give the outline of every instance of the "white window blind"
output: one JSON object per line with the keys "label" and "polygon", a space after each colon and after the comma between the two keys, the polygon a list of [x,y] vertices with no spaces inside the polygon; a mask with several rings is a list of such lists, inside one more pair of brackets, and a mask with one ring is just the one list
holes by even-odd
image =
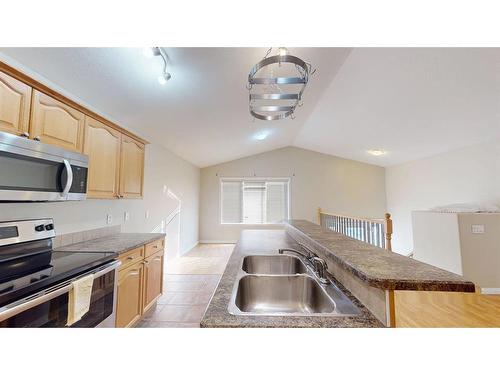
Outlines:
{"label": "white window blind", "polygon": [[221,202],[222,206],[221,215],[221,219],[222,223],[240,223],[242,220],[242,181],[223,181],[221,185]]}
{"label": "white window blind", "polygon": [[289,179],[221,179],[221,222],[224,224],[264,224],[279,223],[289,218]]}

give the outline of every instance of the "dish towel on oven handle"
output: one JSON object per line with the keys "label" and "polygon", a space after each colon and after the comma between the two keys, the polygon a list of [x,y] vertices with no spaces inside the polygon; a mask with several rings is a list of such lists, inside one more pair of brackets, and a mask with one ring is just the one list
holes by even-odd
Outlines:
{"label": "dish towel on oven handle", "polygon": [[68,310],[67,322],[66,326],[70,326],[77,322],[89,311],[90,305],[91,295],[94,279],[94,275],[90,274],[81,278],[77,280],[72,283],[72,287],[69,293]]}

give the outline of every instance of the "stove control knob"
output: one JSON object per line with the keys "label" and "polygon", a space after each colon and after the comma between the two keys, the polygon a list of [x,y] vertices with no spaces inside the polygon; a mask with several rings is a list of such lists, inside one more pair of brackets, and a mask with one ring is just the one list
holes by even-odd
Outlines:
{"label": "stove control knob", "polygon": [[37,232],[41,232],[45,230],[45,226],[43,225],[39,225],[35,226],[35,231]]}
{"label": "stove control knob", "polygon": [[46,225],[45,226],[45,230],[49,231],[54,229],[54,225],[52,224],[48,224]]}

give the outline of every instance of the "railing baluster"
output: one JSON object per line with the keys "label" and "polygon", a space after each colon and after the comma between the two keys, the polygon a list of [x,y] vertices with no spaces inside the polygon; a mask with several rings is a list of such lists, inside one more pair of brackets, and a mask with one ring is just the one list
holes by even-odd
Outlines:
{"label": "railing baluster", "polygon": [[[392,221],[389,214],[386,214],[386,219],[364,219],[339,215],[325,213],[318,209],[318,219],[321,227],[325,228],[368,243],[381,248],[386,249],[386,244],[389,244],[388,238],[392,235]],[[390,231],[390,233],[386,233],[386,231]]]}

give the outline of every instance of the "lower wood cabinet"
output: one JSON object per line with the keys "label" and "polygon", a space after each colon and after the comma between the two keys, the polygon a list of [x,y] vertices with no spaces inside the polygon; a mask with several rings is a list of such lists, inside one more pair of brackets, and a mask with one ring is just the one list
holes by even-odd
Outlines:
{"label": "lower wood cabinet", "polygon": [[164,255],[164,251],[160,251],[160,252],[145,259],[144,264],[144,287],[143,306],[143,310],[146,311],[155,303],[157,299],[161,296],[163,287],[163,271]]}
{"label": "lower wood cabinet", "polygon": [[142,314],[142,305],[143,281],[144,270],[142,262],[140,262],[119,270],[118,283],[117,308],[116,321],[116,327],[129,327],[139,320]]}
{"label": "lower wood cabinet", "polygon": [[[164,240],[158,240],[122,254],[119,258],[123,265],[119,268],[118,276],[116,318],[116,327],[130,327],[134,325],[148,309],[152,307],[163,291],[164,249],[163,251]],[[156,252],[144,258],[145,247],[157,249]],[[150,245],[155,243],[156,248]],[[156,245],[161,243],[161,247]]]}

